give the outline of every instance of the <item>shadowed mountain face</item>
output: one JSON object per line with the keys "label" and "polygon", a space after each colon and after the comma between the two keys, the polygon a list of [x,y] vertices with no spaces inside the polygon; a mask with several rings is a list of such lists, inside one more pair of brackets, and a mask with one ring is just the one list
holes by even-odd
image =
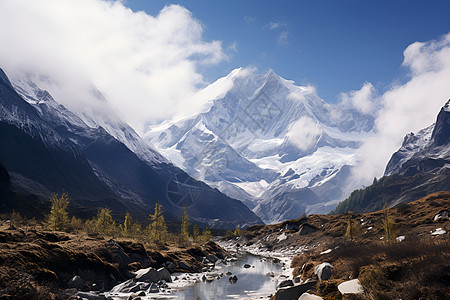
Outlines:
{"label": "shadowed mountain face", "polygon": [[0,69],[0,160],[11,177],[11,190],[23,193],[32,193],[45,200],[53,193],[68,192],[74,205],[90,207],[108,207],[118,212],[130,211],[143,214],[153,213],[154,204],[158,202],[163,204],[167,220],[178,220],[183,206],[187,208],[191,219],[214,227],[231,228],[261,223],[260,219],[239,201],[226,196],[205,184],[195,180],[163,158],[151,145],[140,138],[130,126],[111,114],[104,118],[90,118],[86,115],[80,116],[55,101],[47,91],[42,90],[27,77],[16,78],[11,82]]}
{"label": "shadowed mountain face", "polygon": [[336,209],[335,213],[344,213],[348,211],[363,212],[374,211],[383,208],[384,204],[389,207],[416,200],[428,194],[439,191],[450,190],[450,99],[441,109],[434,124],[424,129],[420,130],[417,134],[411,133],[406,136],[400,149],[393,154],[387,165],[384,176],[365,189],[354,191],[349,198],[339,204]]}

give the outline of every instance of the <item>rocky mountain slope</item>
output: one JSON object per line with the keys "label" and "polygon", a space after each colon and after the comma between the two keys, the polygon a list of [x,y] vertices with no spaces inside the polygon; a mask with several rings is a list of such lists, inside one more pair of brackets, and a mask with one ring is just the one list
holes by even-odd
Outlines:
{"label": "rocky mountain slope", "polygon": [[335,213],[344,213],[348,211],[368,212],[380,209],[386,205],[389,207],[415,200],[433,192],[445,190],[450,190],[450,99],[441,109],[434,124],[424,129],[420,130],[417,134],[411,133],[406,136],[400,149],[393,154],[387,165],[384,176],[380,179],[374,181],[372,185],[364,189],[354,191],[349,198],[339,204],[336,208]]}
{"label": "rocky mountain slope", "polygon": [[266,222],[274,222],[297,217],[305,212],[328,212],[336,201],[345,198],[352,188],[348,180],[351,166],[356,162],[355,153],[362,141],[372,130],[374,119],[372,115],[361,113],[350,107],[328,104],[318,97],[313,88],[299,86],[276,75],[272,70],[265,74],[255,74],[245,69],[236,69],[227,76],[218,80],[199,93],[206,101],[200,112],[189,116],[182,116],[150,128],[145,136],[161,153],[196,179],[205,181],[228,195],[240,199]]}
{"label": "rocky mountain slope", "polygon": [[226,196],[203,183],[193,179],[165,159],[147,142],[140,138],[132,128],[118,118],[108,106],[106,99],[96,89],[95,94],[100,104],[101,110],[88,113],[82,113],[71,111],[56,101],[49,92],[39,87],[29,75],[15,76],[11,82],[3,71],[0,71],[0,161],[5,167],[10,176],[13,190],[25,194],[34,194],[42,198],[48,198],[52,192],[60,193],[64,191],[68,192],[74,204],[89,207],[108,207],[119,212],[130,211],[145,214],[151,213],[156,202],[162,203],[168,220],[178,220],[183,206],[187,207],[189,215],[194,220],[215,227],[230,228],[260,223],[260,219],[239,201]]}

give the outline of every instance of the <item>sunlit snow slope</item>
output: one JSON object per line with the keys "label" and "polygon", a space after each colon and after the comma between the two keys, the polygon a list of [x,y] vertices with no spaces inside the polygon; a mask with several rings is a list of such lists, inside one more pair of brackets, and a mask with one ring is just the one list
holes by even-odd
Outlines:
{"label": "sunlit snow slope", "polygon": [[265,74],[255,74],[243,68],[234,70],[227,76],[218,80],[200,92],[205,102],[201,111],[194,115],[178,117],[150,128],[145,137],[167,158],[195,178],[204,181],[230,196],[241,200],[266,222],[270,223],[297,217],[303,213],[326,212],[332,209],[337,201],[345,198],[354,186],[348,183],[351,167],[357,160],[355,152],[372,130],[374,119],[372,115],[363,114],[348,106],[331,105],[319,98],[312,87],[297,86],[291,81],[281,78],[271,70]]}

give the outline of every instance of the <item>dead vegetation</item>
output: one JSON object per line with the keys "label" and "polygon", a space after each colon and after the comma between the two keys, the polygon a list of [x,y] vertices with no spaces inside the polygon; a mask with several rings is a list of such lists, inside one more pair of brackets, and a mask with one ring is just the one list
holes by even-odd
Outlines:
{"label": "dead vegetation", "polygon": [[228,254],[213,242],[190,243],[189,247],[179,247],[177,243],[169,242],[161,243],[157,246],[153,243],[142,243],[134,239],[120,237],[112,239],[106,236],[94,235],[89,235],[84,232],[72,233],[53,231],[25,226],[15,227],[3,221],[0,225],[0,299],[66,299],[76,291],[69,281],[75,276],[80,276],[83,282],[81,286],[76,286],[77,290],[107,290],[116,284],[130,278],[130,272],[141,268],[152,267],[158,268],[170,264],[171,271],[186,272],[199,272],[206,266],[201,260],[209,254],[221,258]]}
{"label": "dead vegetation", "polygon": [[[351,218],[347,215],[314,215],[267,226],[253,226],[242,232],[242,243],[249,245],[258,243],[270,250],[291,249],[303,249],[303,253],[292,259],[293,277],[300,276],[303,281],[314,276],[314,267],[323,262],[330,262],[335,268],[331,278],[318,284],[315,293],[326,299],[343,299],[337,287],[340,283],[358,277],[366,293],[362,296],[345,296],[346,298],[381,299],[450,299],[450,249],[448,233],[450,224],[449,218],[434,220],[435,215],[450,210],[450,191],[435,193],[411,203],[373,213],[352,213]],[[431,235],[438,227],[448,232],[441,235]],[[276,238],[282,234],[286,234],[287,238],[281,241]],[[308,233],[302,234],[302,228],[309,228]]]}

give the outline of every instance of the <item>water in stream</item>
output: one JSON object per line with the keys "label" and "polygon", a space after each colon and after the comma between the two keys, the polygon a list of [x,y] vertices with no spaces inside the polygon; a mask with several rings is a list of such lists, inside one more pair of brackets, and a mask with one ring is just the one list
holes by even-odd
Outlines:
{"label": "water in stream", "polygon": [[[278,276],[282,270],[281,265],[273,263],[271,260],[262,259],[259,257],[248,254],[240,256],[236,261],[231,262],[227,265],[221,265],[222,268],[213,272],[220,273],[225,273],[229,272],[237,276],[238,280],[234,285],[229,282],[229,276],[225,276],[211,282],[199,282],[192,286],[186,287],[179,291],[174,293],[172,299],[195,300],[232,299],[267,299],[268,296],[274,293],[279,282]],[[244,264],[250,264],[251,268],[243,268]],[[266,274],[272,272],[276,277],[271,277]]]}

